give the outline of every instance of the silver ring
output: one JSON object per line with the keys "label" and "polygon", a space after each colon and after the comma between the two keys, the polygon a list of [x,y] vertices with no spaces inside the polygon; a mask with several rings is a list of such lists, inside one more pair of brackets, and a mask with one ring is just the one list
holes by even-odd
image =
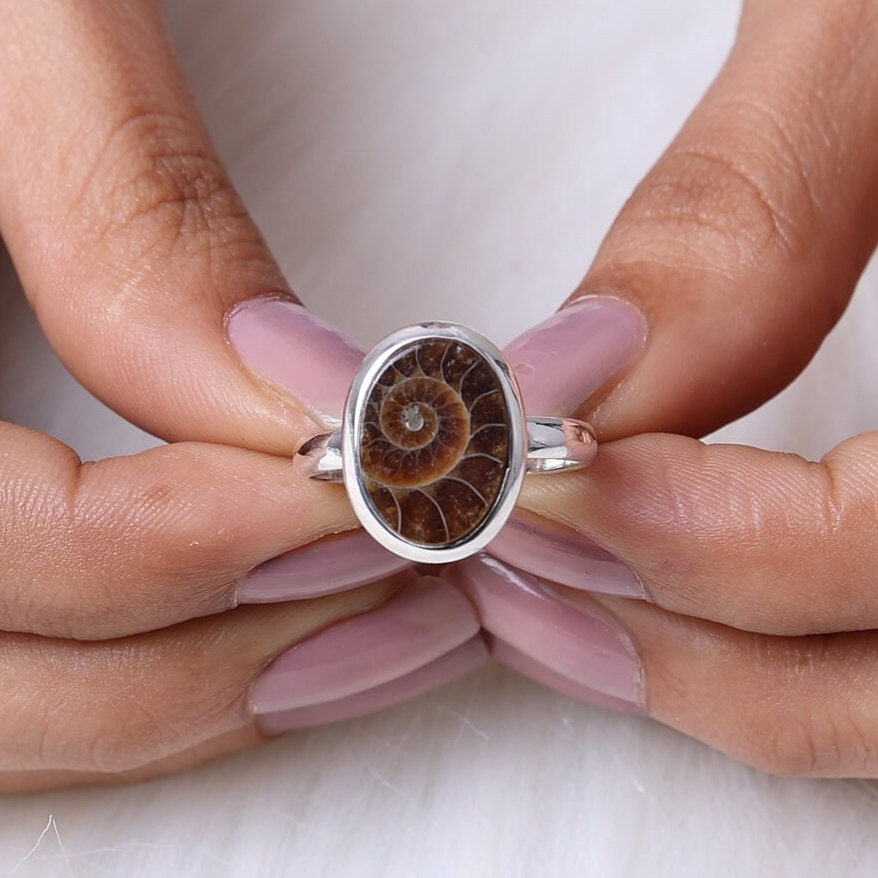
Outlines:
{"label": "silver ring", "polygon": [[365,530],[388,550],[419,563],[446,563],[467,557],[486,547],[506,522],[516,502],[526,473],[552,473],[586,467],[596,456],[597,443],[591,426],[579,420],[551,417],[525,417],[520,391],[511,369],[500,350],[482,335],[462,325],[434,322],[403,328],[384,339],[367,355],[352,382],[338,430],[318,434],[303,442],[295,457],[309,478],[344,483],[354,511]]}

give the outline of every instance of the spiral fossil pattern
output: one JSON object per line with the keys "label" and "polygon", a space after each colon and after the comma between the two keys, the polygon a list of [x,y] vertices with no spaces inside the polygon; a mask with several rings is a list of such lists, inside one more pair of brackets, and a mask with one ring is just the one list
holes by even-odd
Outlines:
{"label": "spiral fossil pattern", "polygon": [[501,383],[483,355],[461,341],[438,338],[414,342],[398,352],[377,378],[366,399],[360,441],[360,460],[368,500],[389,529],[413,543],[435,547],[454,543],[475,533],[497,503],[507,470],[510,450],[510,420]]}

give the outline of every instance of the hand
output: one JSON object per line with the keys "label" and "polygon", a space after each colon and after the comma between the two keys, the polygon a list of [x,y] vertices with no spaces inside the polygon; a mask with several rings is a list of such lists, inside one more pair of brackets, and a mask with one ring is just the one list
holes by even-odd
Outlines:
{"label": "hand", "polygon": [[[363,548],[362,536],[321,538],[355,525],[345,498],[295,474],[288,457],[301,438],[319,428],[322,413],[337,411],[361,354],[355,346],[296,304],[258,231],[234,192],[191,102],[154,1],[5,0],[0,61],[0,228],[44,332],[66,365],[91,391],[135,423],[174,443],[133,457],[82,464],[70,448],[12,424],[0,425],[0,625],[1,707],[0,791],[154,776],[260,741],[266,733],[366,711],[419,693],[484,659],[474,610],[458,592],[437,580],[401,571],[398,559]],[[292,597],[312,599],[276,608],[232,606]],[[317,539],[305,552],[261,563]],[[322,599],[360,581],[374,584]]]}
{"label": "hand", "polygon": [[[755,0],[745,6],[737,43],[725,67],[673,144],[627,202],[569,308],[510,347],[533,411],[550,404],[592,413],[604,441],[595,467],[585,473],[529,483],[513,534],[493,547],[498,557],[561,584],[552,587],[494,561],[470,561],[453,575],[470,589],[502,659],[532,675],[587,698],[640,710],[762,769],[789,774],[878,776],[878,730],[873,693],[878,639],[878,432],[844,441],[819,463],[745,447],[706,446],[692,439],[758,406],[798,375],[840,315],[874,247],[878,230],[878,7],[870,2]],[[619,302],[581,297],[608,293],[638,305],[648,322],[648,342],[639,357],[636,318]],[[595,335],[604,347],[592,355],[586,345]],[[631,436],[651,430],[684,434]]]}

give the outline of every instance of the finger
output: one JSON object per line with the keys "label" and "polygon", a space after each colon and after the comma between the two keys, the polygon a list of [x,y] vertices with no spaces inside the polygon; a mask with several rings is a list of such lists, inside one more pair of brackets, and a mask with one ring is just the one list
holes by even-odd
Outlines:
{"label": "finger", "polygon": [[518,670],[567,694],[606,707],[646,714],[762,770],[785,775],[872,777],[878,775],[878,717],[871,689],[878,666],[875,631],[818,636],[783,637],[754,634],[667,612],[644,602],[593,596],[553,585],[495,561],[470,559],[453,571],[457,581],[476,603],[482,622],[499,643],[494,655]]}
{"label": "finger", "polygon": [[[342,492],[330,491],[299,474],[289,461],[256,452],[197,443],[184,443],[156,448],[134,456],[82,464],[71,449],[47,437],[12,425],[0,425],[0,519],[2,523],[0,593],[0,629],[61,637],[106,638],[154,629],[233,607],[237,589],[253,566],[355,522]],[[277,585],[274,599],[307,594],[306,584],[297,585],[294,553],[285,560],[289,586]],[[346,584],[357,579],[353,557]]]}
{"label": "finger", "polygon": [[878,153],[873,149],[878,128],[878,7],[873,3],[842,0],[804,4],[793,0],[756,0],[746,3],[736,44],[725,66],[673,143],[623,207],[573,300],[586,306],[567,308],[511,345],[509,353],[534,412],[564,402],[568,411],[593,409],[607,386],[594,378],[596,351],[592,349],[594,296],[607,293],[636,304],[645,313],[650,332],[646,350],[615,391],[589,416],[606,438],[656,430],[701,435],[750,410],[782,388],[804,367],[845,307],[878,236]]}
{"label": "finger", "polygon": [[766,772],[788,776],[833,777],[875,777],[878,773],[878,754],[874,746],[878,724],[871,684],[877,669],[875,631],[804,637],[776,637],[753,634],[668,613],[641,603],[607,599],[606,607],[622,622],[637,651],[642,672],[642,700],[648,715]]}
{"label": "finger", "polygon": [[[297,726],[295,710],[307,709],[310,723],[336,720],[340,702],[374,689],[380,694],[374,705],[359,698],[356,713],[388,705],[386,686],[431,666],[460,649],[479,632],[473,608],[457,590],[438,580],[409,575],[329,597],[274,607],[252,607],[145,635],[99,643],[59,641],[24,635],[5,635],[0,641],[6,683],[0,696],[4,719],[0,757],[0,787],[39,782],[38,771],[46,782],[92,779],[95,774],[133,779],[182,768]],[[464,651],[466,661],[446,664],[442,674],[432,674],[428,685],[435,686],[478,665],[486,653],[477,646]],[[409,697],[414,690],[402,687],[400,697]]]}
{"label": "finger", "polygon": [[[235,192],[194,106],[164,27],[159,3],[145,0],[67,2],[60,0],[3,3],[4,51],[0,57],[0,111],[5,121],[0,136],[0,225],[26,291],[49,340],[69,368],[93,392],[133,422],[166,439],[214,441],[285,453],[326,414],[337,415],[360,354],[352,343],[296,305],[262,237]],[[227,339],[226,317],[245,301],[244,352],[282,372],[282,379],[270,389],[245,366]]]}
{"label": "finger", "polygon": [[[574,544],[592,540],[632,570],[652,601],[674,612],[716,621],[733,627],[773,634],[794,635],[878,627],[878,594],[874,586],[878,564],[878,432],[844,441],[817,464],[796,456],[731,445],[705,445],[689,438],[655,434],[629,438],[605,445],[590,472],[530,484],[524,501],[531,510],[551,519],[575,542],[569,546],[571,560],[578,554]],[[580,577],[579,586],[590,589],[588,577]],[[561,578],[568,584],[576,584],[572,575]]]}
{"label": "finger", "polygon": [[[379,685],[340,699],[286,712],[284,723],[276,727],[282,732],[347,720],[395,706],[423,695],[480,667],[488,658],[488,649],[482,635],[476,635],[436,659]],[[137,783],[170,774],[250,748],[265,741],[264,734],[252,724],[211,738],[186,749],[131,769],[110,772],[55,770],[16,771],[0,774],[0,789],[23,792],[81,786],[102,786]]]}
{"label": "finger", "polygon": [[254,747],[264,740],[257,730],[248,726],[225,733],[195,746],[192,751],[184,751],[129,771],[115,772],[63,770],[54,769],[4,772],[0,776],[0,790],[7,793],[26,793],[79,787],[118,786],[146,781],[185,770],[191,767]]}
{"label": "finger", "polygon": [[875,631],[790,638],[756,635],[672,614],[647,605],[608,599],[607,607],[624,623],[641,659],[644,705],[650,716],[764,771],[785,776],[836,777],[875,777],[878,773],[878,754],[874,746],[878,724],[871,684],[877,669]]}

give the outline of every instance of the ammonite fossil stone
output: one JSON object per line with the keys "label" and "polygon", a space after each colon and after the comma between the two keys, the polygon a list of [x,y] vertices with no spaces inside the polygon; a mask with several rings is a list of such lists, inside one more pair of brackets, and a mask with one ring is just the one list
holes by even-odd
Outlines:
{"label": "ammonite fossil stone", "polygon": [[499,498],[509,462],[510,444],[510,422],[503,389],[491,365],[479,351],[456,339],[434,338],[411,343],[400,351],[384,368],[367,394],[360,438],[360,460],[367,499],[389,529],[410,542],[427,546],[445,546],[466,538],[480,528]]}

